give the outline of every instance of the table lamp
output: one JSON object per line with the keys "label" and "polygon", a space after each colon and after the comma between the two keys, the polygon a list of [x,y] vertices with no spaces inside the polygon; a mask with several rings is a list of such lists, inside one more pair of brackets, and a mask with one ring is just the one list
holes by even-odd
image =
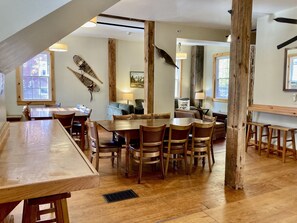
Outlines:
{"label": "table lamp", "polygon": [[205,99],[205,93],[203,92],[196,92],[195,95],[195,99],[199,100],[199,102],[198,107],[201,108],[203,103],[202,101]]}
{"label": "table lamp", "polygon": [[128,102],[133,100],[133,93],[123,93],[122,96],[123,100],[127,100],[127,104],[128,104],[130,103]]}

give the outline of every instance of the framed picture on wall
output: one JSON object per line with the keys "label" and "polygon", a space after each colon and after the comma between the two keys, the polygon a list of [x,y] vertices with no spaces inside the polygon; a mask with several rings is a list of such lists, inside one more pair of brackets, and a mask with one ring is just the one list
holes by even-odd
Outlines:
{"label": "framed picture on wall", "polygon": [[133,88],[144,88],[144,72],[142,71],[130,71],[130,87]]}

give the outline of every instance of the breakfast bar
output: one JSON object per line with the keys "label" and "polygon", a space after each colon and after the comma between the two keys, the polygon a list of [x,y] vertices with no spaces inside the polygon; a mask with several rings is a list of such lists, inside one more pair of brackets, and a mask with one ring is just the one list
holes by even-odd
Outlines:
{"label": "breakfast bar", "polygon": [[67,193],[74,191],[97,187],[99,186],[99,175],[80,149],[68,134],[58,120],[39,120],[37,121],[10,123],[9,130],[9,135],[1,147],[0,152],[0,199],[1,217],[0,222],[20,201],[35,198]]}

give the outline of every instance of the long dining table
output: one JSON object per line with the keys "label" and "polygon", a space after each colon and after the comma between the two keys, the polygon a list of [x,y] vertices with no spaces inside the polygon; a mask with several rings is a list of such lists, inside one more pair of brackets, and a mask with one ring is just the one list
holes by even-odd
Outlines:
{"label": "long dining table", "polygon": [[80,145],[82,150],[86,149],[85,148],[85,135],[84,137],[85,130],[85,126],[84,124],[89,114],[75,107],[31,107],[30,110],[30,115],[31,119],[37,120],[52,119],[53,115],[53,113],[67,114],[75,112],[75,116],[74,119],[80,122],[81,126],[80,139]]}
{"label": "long dining table", "polygon": [[80,190],[97,187],[99,186],[99,174],[88,160],[81,150],[59,122],[56,120],[39,120],[30,122],[15,122],[9,124],[9,134],[4,142],[0,146],[0,223],[9,213],[9,212],[23,200],[65,193]]}
{"label": "long dining table", "polygon": [[139,131],[140,125],[147,126],[158,126],[163,125],[165,124],[167,128],[172,124],[177,125],[187,125],[194,122],[198,122],[203,123],[204,121],[200,119],[190,118],[174,118],[170,119],[145,119],[123,120],[101,120],[96,122],[101,126],[101,127],[110,132],[115,132],[125,138],[126,157],[125,161],[125,175],[128,176],[129,168],[129,148],[131,140],[131,139],[135,139],[139,137]]}

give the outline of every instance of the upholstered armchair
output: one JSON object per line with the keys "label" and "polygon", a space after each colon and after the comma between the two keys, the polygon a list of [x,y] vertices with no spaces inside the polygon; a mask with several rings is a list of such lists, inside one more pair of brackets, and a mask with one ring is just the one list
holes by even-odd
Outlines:
{"label": "upholstered armchair", "polygon": [[143,108],[144,99],[135,99],[135,114],[144,114],[144,106]]}

